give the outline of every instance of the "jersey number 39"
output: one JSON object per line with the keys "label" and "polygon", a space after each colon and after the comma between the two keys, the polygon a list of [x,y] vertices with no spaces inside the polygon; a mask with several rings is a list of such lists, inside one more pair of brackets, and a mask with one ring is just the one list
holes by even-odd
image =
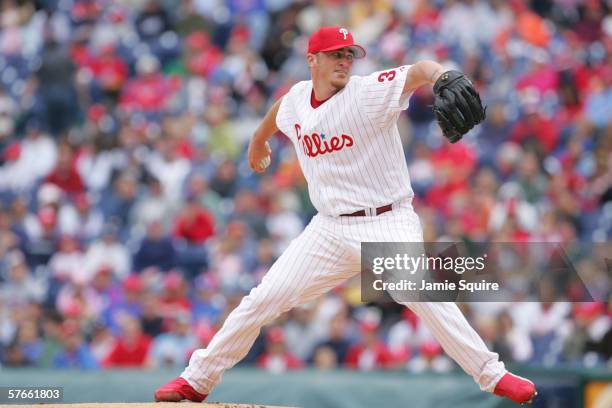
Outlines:
{"label": "jersey number 39", "polygon": [[396,73],[395,70],[389,70],[391,71],[382,72],[378,77],[378,82],[392,81],[395,77]]}

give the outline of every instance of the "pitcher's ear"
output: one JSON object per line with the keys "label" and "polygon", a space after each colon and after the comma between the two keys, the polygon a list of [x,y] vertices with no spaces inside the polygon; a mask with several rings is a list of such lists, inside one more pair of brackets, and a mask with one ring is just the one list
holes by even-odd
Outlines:
{"label": "pitcher's ear", "polygon": [[308,53],[307,56],[307,62],[309,67],[315,66],[318,61],[318,58],[316,54]]}

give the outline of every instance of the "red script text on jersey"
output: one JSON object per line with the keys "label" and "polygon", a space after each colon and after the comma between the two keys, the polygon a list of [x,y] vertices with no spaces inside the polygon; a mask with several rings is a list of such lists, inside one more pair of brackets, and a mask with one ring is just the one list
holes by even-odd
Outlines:
{"label": "red script text on jersey", "polygon": [[314,157],[341,150],[344,148],[353,146],[354,142],[353,138],[349,135],[343,134],[340,136],[332,136],[328,138],[325,134],[321,133],[321,134],[313,132],[311,135],[306,134],[302,136],[301,127],[299,124],[295,124],[295,128],[298,142],[305,154],[309,157]]}

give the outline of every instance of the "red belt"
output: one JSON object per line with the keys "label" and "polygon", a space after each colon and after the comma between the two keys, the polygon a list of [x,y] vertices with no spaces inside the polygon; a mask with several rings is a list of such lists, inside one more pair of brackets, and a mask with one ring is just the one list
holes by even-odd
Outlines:
{"label": "red belt", "polygon": [[[388,204],[388,205],[383,206],[375,209],[375,215],[379,215],[392,210],[392,204]],[[358,211],[348,214],[343,214],[340,216],[366,216],[367,214],[366,210],[358,210]]]}

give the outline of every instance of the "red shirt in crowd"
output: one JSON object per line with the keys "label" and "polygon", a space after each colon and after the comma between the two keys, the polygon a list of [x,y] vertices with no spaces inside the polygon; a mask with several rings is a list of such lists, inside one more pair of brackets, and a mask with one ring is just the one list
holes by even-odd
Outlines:
{"label": "red shirt in crowd", "polygon": [[201,208],[195,208],[191,214],[182,213],[177,219],[175,223],[174,234],[176,237],[183,238],[195,244],[201,244],[214,234],[214,219],[208,212]]}
{"label": "red shirt in crowd", "polygon": [[100,82],[104,89],[115,90],[120,89],[128,78],[128,68],[124,61],[118,56],[110,54],[106,54],[99,57],[93,58],[89,61],[89,67],[92,71],[96,79]]}
{"label": "red shirt in crowd", "polygon": [[125,340],[121,338],[117,340],[112,350],[103,362],[103,367],[138,367],[143,365],[148,354],[152,341],[150,337],[142,333],[133,344],[128,344]]}
{"label": "red shirt in crowd", "polygon": [[45,181],[49,183],[54,184],[66,193],[73,195],[84,193],[85,187],[79,174],[74,165],[67,169],[62,168],[58,166],[48,175]]}
{"label": "red shirt in crowd", "polygon": [[158,73],[139,77],[129,81],[122,91],[120,102],[121,107],[131,110],[153,111],[157,111],[165,108],[167,101],[178,88],[180,84],[173,78],[166,78],[161,74]]}
{"label": "red shirt in crowd", "polygon": [[518,122],[513,128],[511,132],[510,140],[519,144],[523,143],[530,138],[537,140],[545,153],[550,153],[557,145],[559,135],[557,127],[552,120],[545,118],[538,114],[533,114]]}
{"label": "red shirt in crowd", "polygon": [[363,343],[359,343],[354,345],[348,350],[345,363],[347,368],[364,370],[381,369],[389,367],[393,362],[393,356],[386,346],[382,341],[377,341],[376,344],[370,347]]}

